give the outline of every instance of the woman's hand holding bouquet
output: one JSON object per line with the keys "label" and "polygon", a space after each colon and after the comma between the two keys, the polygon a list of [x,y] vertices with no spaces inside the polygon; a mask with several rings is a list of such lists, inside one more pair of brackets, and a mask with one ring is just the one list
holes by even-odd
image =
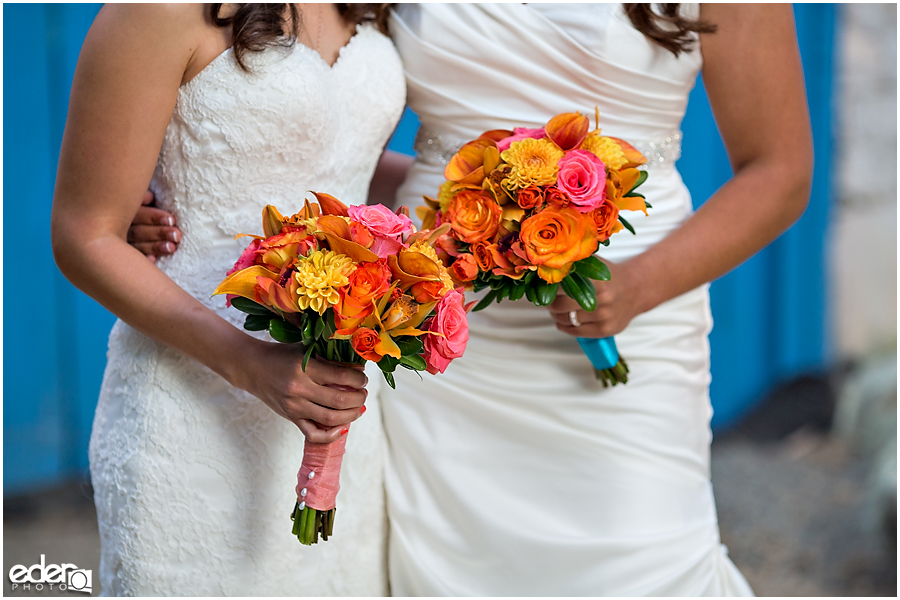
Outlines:
{"label": "woman's hand holding bouquet", "polygon": [[[394,213],[382,205],[348,207],[334,197],[314,192],[319,204],[306,202],[302,211],[285,218],[273,205],[263,210],[263,236],[255,236],[214,294],[227,294],[231,306],[247,314],[244,327],[255,332],[265,330],[277,341],[296,346],[292,352],[274,351],[267,366],[274,371],[303,369],[310,377],[288,389],[262,384],[251,390],[279,414],[297,423],[307,437],[296,490],[298,498],[291,516],[294,521],[293,533],[304,544],[316,543],[320,534],[326,541],[333,531],[335,501],[348,428],[342,428],[336,440],[334,429],[360,416],[365,395],[365,374],[327,364],[334,363],[361,370],[366,361],[375,362],[392,388],[396,367],[433,373],[443,372],[451,361],[463,354],[468,337],[465,301],[432,245],[450,229],[450,225],[415,233],[410,219],[403,212]],[[326,436],[330,443],[314,443]]]}
{"label": "woman's hand holding bouquet", "polygon": [[[599,128],[589,132],[589,120],[578,112],[557,115],[540,129],[491,130],[463,146],[445,168],[446,182],[441,186],[437,199],[427,198],[419,214],[425,228],[450,223],[451,233],[438,239],[438,245],[455,279],[473,290],[491,289],[473,310],[480,310],[507,297],[515,301],[524,297],[540,307],[553,304],[561,290],[588,313],[597,309],[597,291],[591,280],[606,281],[610,279],[609,267],[593,255],[601,244],[608,245],[610,236],[625,229],[635,231],[620,211],[646,211],[649,205],[635,190],[646,180],[647,172],[636,169],[647,159],[626,141],[601,135]],[[619,356],[612,337],[577,338],[604,385],[627,382],[628,365]],[[572,328],[580,328],[574,308],[567,311]]]}

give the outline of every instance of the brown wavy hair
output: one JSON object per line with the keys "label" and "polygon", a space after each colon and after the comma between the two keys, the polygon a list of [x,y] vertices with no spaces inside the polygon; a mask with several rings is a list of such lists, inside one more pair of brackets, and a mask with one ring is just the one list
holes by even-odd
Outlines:
{"label": "brown wavy hair", "polygon": [[[294,43],[302,27],[299,11],[293,3],[276,3],[272,4],[252,3],[237,4],[237,10],[229,17],[220,17],[222,3],[214,3],[209,5],[209,18],[218,27],[232,26],[232,45],[235,58],[242,69],[249,71],[244,59],[247,52],[259,52],[272,45],[282,45],[289,46]],[[374,23],[381,32],[387,35],[388,4],[339,3],[334,5],[347,25],[356,25],[367,22]]]}
{"label": "brown wavy hair", "polygon": [[717,30],[715,25],[698,19],[694,20],[688,19],[680,15],[680,3],[670,3],[658,4],[659,12],[654,11],[651,3],[637,3],[635,4],[623,4],[624,11],[635,28],[659,45],[673,53],[676,57],[682,52],[691,51],[695,45],[695,39],[691,33],[713,33]]}

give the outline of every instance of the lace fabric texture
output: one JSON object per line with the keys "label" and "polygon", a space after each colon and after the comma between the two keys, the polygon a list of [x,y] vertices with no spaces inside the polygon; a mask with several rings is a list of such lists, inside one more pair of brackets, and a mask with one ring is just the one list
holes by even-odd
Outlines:
{"label": "lace fabric texture", "polygon": [[[278,416],[257,399],[233,387],[203,365],[117,321],[110,336],[108,360],[90,442],[90,460],[102,545],[100,580],[104,595],[383,595],[387,592],[383,476],[383,433],[377,403],[377,377],[370,376],[369,415],[350,427],[333,539],[307,548],[290,535],[290,516],[304,439],[297,427]],[[259,233],[262,207],[272,203],[285,212],[298,209],[307,190],[325,191],[350,204],[363,204],[378,157],[401,114],[406,96],[401,64],[390,40],[369,26],[360,26],[332,68],[313,50],[297,43],[289,48],[274,47],[248,57],[251,73],[240,70],[229,49],[181,88],[151,186],[161,206],[174,213],[185,236],[176,255],[158,260],[159,268],[193,296],[239,328],[243,320],[239,312],[226,308],[224,298],[209,296],[248,241],[232,239],[236,233]]]}

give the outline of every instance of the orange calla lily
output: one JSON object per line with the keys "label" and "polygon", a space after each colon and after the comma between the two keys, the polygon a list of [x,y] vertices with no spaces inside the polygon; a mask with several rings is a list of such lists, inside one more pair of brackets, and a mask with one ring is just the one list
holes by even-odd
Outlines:
{"label": "orange calla lily", "polygon": [[398,256],[388,256],[388,262],[395,280],[399,282],[401,289],[406,290],[418,283],[441,281],[441,274],[440,267],[429,257],[419,252],[415,252],[403,249],[399,252]]}
{"label": "orange calla lily", "polygon": [[562,113],[552,118],[545,127],[546,135],[563,150],[568,150],[579,147],[587,135],[590,123],[588,118],[578,113]]}
{"label": "orange calla lily", "polygon": [[495,141],[485,138],[480,138],[464,145],[452,158],[445,169],[444,176],[448,180],[461,184],[480,186],[486,174],[485,162],[486,150],[489,159],[493,164],[493,153],[489,149],[497,150],[497,157],[495,167],[499,162],[499,152]]}
{"label": "orange calla lily", "polygon": [[222,281],[214,291],[212,295],[231,294],[237,295],[246,298],[250,300],[257,301],[256,289],[257,281],[257,277],[265,277],[274,280],[278,278],[279,274],[268,269],[262,266],[253,266],[248,268],[235,272]]}
{"label": "orange calla lily", "polygon": [[495,141],[493,142],[498,142],[513,135],[513,131],[502,129],[494,130],[487,131],[483,133],[479,136],[479,139],[487,139]]}
{"label": "orange calla lily", "polygon": [[352,240],[352,234],[350,224],[343,218],[333,215],[321,215],[317,221],[318,229],[317,234],[323,235],[327,240],[331,249],[336,252],[347,255],[356,262],[373,262],[378,260],[378,255]]}
{"label": "orange calla lily", "polygon": [[283,226],[284,218],[278,210],[277,208],[271,205],[266,205],[263,210],[262,216],[264,237],[268,238],[280,234]]}
{"label": "orange calla lily", "polygon": [[288,281],[288,285],[294,289],[288,290],[277,283],[281,274],[273,272],[262,266],[254,266],[234,273],[223,281],[214,291],[212,295],[231,294],[243,297],[287,313],[294,313],[300,310],[296,300],[296,283],[291,277]]}
{"label": "orange calla lily", "polygon": [[636,167],[646,163],[647,159],[643,154],[627,142],[621,139],[609,136],[608,137],[620,146],[628,162],[620,168],[623,170]]}
{"label": "orange calla lily", "polygon": [[348,206],[336,198],[328,194],[315,192],[310,192],[314,194],[318,201],[323,215],[349,216],[348,213]]}

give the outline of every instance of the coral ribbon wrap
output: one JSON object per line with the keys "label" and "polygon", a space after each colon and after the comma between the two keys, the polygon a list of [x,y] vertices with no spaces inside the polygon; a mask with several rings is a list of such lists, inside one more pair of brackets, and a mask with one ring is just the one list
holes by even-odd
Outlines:
{"label": "coral ribbon wrap", "polygon": [[[344,434],[336,441],[326,444],[319,444],[305,441],[302,463],[298,475],[298,483],[296,489],[297,498],[299,502],[305,502],[308,507],[321,511],[328,511],[335,507],[335,500],[340,487],[340,473],[348,435]],[[302,495],[302,489],[306,489],[306,495]],[[314,473],[313,478],[309,478],[310,472]]]}

